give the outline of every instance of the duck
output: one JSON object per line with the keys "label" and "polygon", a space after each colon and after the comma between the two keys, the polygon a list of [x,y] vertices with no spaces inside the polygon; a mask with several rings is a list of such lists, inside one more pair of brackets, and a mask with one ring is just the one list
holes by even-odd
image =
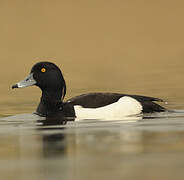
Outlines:
{"label": "duck", "polygon": [[36,86],[40,88],[42,92],[39,105],[38,106],[35,113],[36,114],[42,117],[48,117],[61,119],[64,118],[69,120],[84,119],[111,119],[109,120],[118,119],[120,120],[126,117],[130,117],[135,116],[142,114],[148,113],[163,112],[168,110],[155,102],[165,102],[161,99],[152,97],[137,95],[133,95],[117,93],[97,92],[88,93],[77,96],[64,101],[64,98],[66,94],[66,83],[61,70],[56,64],[46,61],[42,61],[44,62],[39,62],[33,65],[29,74],[25,79],[13,85],[12,89],[18,88],[22,88],[30,86]]}

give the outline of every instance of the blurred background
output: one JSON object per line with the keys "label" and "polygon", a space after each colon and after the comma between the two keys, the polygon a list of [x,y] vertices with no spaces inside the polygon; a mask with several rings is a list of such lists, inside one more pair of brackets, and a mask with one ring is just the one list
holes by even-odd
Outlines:
{"label": "blurred background", "polygon": [[[184,0],[65,0],[0,0],[0,107],[0,117],[10,115],[34,112],[39,102],[41,91],[36,87],[12,90],[11,86],[26,77],[34,64],[40,61],[50,61],[55,63],[62,69],[67,85],[67,92],[66,99],[86,92],[116,92],[152,96],[164,99],[170,103],[166,107],[172,109],[184,109],[184,67]],[[1,179],[25,180],[34,179],[74,179],[78,180],[89,179],[119,179],[164,180],[183,179],[184,155],[184,145],[183,116],[174,118],[149,119],[133,123],[87,122],[76,123],[70,128],[41,127],[29,122],[29,116],[22,121],[18,117],[13,120],[0,120],[0,167]]]}
{"label": "blurred background", "polygon": [[84,93],[101,91],[110,92],[118,92],[151,96],[162,98],[170,102],[171,108],[184,108],[184,87],[183,83],[184,75],[183,67],[184,63],[184,26],[183,21],[184,13],[183,9],[184,3],[182,0],[152,0],[148,1],[140,0],[136,0],[132,1],[128,0],[77,0],[79,1],[71,0],[34,0],[30,1],[20,0],[0,0],[0,22],[1,26],[0,41],[0,70],[1,74],[0,79],[0,114],[7,115],[25,112],[31,112],[35,110],[40,98],[40,91],[37,87],[32,87],[24,89],[11,90],[11,85],[23,79],[27,76],[31,68],[36,62],[45,60],[54,62],[62,69],[67,85],[67,98]]}

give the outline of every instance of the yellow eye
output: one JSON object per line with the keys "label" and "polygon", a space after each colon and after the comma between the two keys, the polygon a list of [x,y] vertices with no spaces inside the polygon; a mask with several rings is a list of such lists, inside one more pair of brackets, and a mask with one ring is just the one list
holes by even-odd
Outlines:
{"label": "yellow eye", "polygon": [[41,72],[45,73],[43,72],[46,72],[46,70],[47,69],[43,68],[42,67]]}

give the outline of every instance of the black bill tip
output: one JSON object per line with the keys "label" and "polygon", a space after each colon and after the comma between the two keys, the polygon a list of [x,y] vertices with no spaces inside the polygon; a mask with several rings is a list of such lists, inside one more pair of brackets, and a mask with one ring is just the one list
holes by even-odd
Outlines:
{"label": "black bill tip", "polygon": [[16,84],[12,86],[12,89],[17,88],[18,88],[18,84]]}

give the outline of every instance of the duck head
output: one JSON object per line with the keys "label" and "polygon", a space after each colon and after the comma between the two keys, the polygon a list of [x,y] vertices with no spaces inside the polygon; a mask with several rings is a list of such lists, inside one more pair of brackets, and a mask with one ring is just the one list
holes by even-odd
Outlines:
{"label": "duck head", "polygon": [[29,75],[23,80],[19,82],[12,86],[13,90],[15,88],[22,88],[35,85],[36,86],[38,86],[42,91],[42,98],[48,100],[59,100],[63,99],[66,93],[66,86],[65,81],[62,74],[61,70],[53,63],[49,62],[40,62],[38,63],[37,63],[33,66]]}

